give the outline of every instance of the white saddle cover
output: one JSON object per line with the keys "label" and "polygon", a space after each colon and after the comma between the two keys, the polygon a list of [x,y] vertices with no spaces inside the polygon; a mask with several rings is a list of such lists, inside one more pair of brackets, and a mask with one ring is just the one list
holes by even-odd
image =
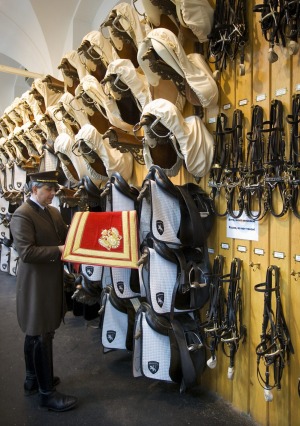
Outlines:
{"label": "white saddle cover", "polygon": [[[108,39],[104,37],[100,31],[91,31],[83,37],[81,45],[86,39],[90,43],[91,47],[97,52],[98,56],[93,59],[100,59],[106,67],[117,57],[114,55],[114,51],[111,44]],[[95,69],[95,64],[91,60],[87,60],[87,65],[93,72]]]}
{"label": "white saddle cover", "polygon": [[11,246],[9,248],[9,252],[8,259],[9,257],[8,268],[8,273],[13,276],[17,276],[18,262],[19,257],[17,252],[15,248]]}
{"label": "white saddle cover", "polygon": [[45,106],[47,108],[50,106],[55,105],[61,96],[61,93],[58,93],[53,90],[50,90],[46,82],[43,82],[41,78],[38,78],[33,81],[32,86],[34,88],[40,93],[44,100]]}
{"label": "white saddle cover", "polygon": [[[126,181],[130,179],[133,169],[133,156],[129,153],[122,153],[118,150],[110,146],[108,139],[103,139],[101,134],[97,130],[95,127],[89,124],[85,124],[76,135],[75,140],[78,141],[81,139],[101,158],[106,169],[109,178],[113,172],[119,172]],[[92,168],[92,163],[89,167]]]}
{"label": "white saddle cover", "polygon": [[86,124],[90,123],[87,113],[83,110],[81,102],[69,92],[65,92],[60,99],[58,103],[58,104],[62,104],[67,113],[76,120],[80,127],[82,127]]}
{"label": "white saddle cover", "polygon": [[[115,11],[120,24],[122,27],[131,38],[137,48],[144,38],[146,34],[146,30],[145,26],[141,21],[139,15],[132,5],[128,3],[123,2],[116,5],[111,11]],[[122,50],[123,46],[123,41],[113,35],[111,29],[109,28],[110,37],[113,43],[117,50]]]}
{"label": "white saddle cover", "polygon": [[[145,75],[137,71],[133,64],[131,60],[127,59],[117,59],[110,63],[105,74],[105,78],[111,75],[116,75],[131,91],[135,99],[137,106],[141,112],[144,107],[151,99],[151,97],[149,85]],[[114,92],[113,95],[118,99],[118,94]],[[106,85],[110,85],[108,82]]]}
{"label": "white saddle cover", "polygon": [[[2,238],[6,237],[8,240],[10,237],[10,231],[9,226],[5,226],[5,224],[1,217],[0,224],[0,238],[4,239]],[[1,215],[3,215],[8,212],[6,212],[2,211],[1,206],[1,199],[0,201],[0,211]]]}
{"label": "white saddle cover", "polygon": [[154,238],[174,247],[181,245],[181,240],[176,236],[178,235],[181,221],[181,215],[179,201],[178,199],[164,190],[152,180],[150,180],[150,197],[143,197],[141,208],[139,233],[140,241],[143,241],[149,232],[151,232]]}
{"label": "white saddle cover", "polygon": [[[78,185],[80,179],[84,176],[90,176],[88,166],[86,162],[82,156],[76,150],[77,155],[74,154],[72,150],[75,143],[75,140],[65,133],[61,133],[56,139],[54,143],[54,150],[55,152],[61,160],[61,166],[64,173],[68,180],[74,185]],[[66,161],[71,163],[75,170],[76,174],[68,168],[68,164],[66,164]],[[62,159],[59,155],[60,153],[67,157],[67,160]]]}
{"label": "white saddle cover", "polygon": [[139,47],[137,59],[140,65],[148,79],[149,83],[154,86],[158,86],[160,79],[159,75],[153,72],[150,67],[148,60],[142,60],[143,56],[152,45],[158,55],[184,79],[192,91],[194,92],[202,106],[206,108],[217,106],[218,100],[218,86],[209,67],[204,58],[201,54],[195,53],[187,55],[175,34],[169,30],[164,28],[157,28],[148,33],[146,37]]}
{"label": "white saddle cover", "polygon": [[106,299],[104,302],[104,315],[102,327],[101,338],[101,342],[104,348],[104,352],[106,352],[115,349],[126,349],[126,340],[128,329],[128,317],[127,313],[119,311],[114,307],[110,301],[109,295],[106,295]]}
{"label": "white saddle cover", "polygon": [[[210,169],[212,163],[213,157],[214,142],[213,137],[208,131],[200,117],[196,116],[192,116],[184,118],[181,113],[174,104],[164,99],[156,99],[145,106],[142,116],[149,113],[157,117],[166,128],[171,131],[173,135],[170,139],[172,140],[174,147],[180,158],[184,159],[187,170],[195,177],[201,177],[207,174]],[[153,141],[145,131],[145,151],[148,146],[153,145]],[[176,149],[178,144],[180,150]]]}
{"label": "white saddle cover", "polygon": [[[82,79],[75,92],[76,97],[82,90],[94,101],[95,105],[101,114],[104,115],[109,121],[111,125],[117,127],[126,132],[132,133],[132,126],[124,121],[123,120],[116,101],[113,97],[108,97],[104,92],[103,87],[96,78],[91,75],[89,75]],[[105,113],[103,114],[103,110]]]}
{"label": "white saddle cover", "polygon": [[201,43],[202,43],[208,40],[207,36],[210,34],[212,28],[214,11],[208,0],[171,0],[176,6],[177,16],[182,26],[190,28],[191,30]]}
{"label": "white saddle cover", "polygon": [[[88,70],[85,67],[81,60],[79,53],[75,50],[72,50],[68,52],[63,56],[62,60],[65,59],[69,62],[69,64],[75,68],[78,74],[79,80],[81,80],[84,76],[89,74]],[[70,85],[71,86],[73,85],[73,81]]]}
{"label": "white saddle cover", "polygon": [[9,256],[9,247],[8,247],[4,244],[0,244],[1,248],[0,259],[0,270],[3,272],[8,272]]}

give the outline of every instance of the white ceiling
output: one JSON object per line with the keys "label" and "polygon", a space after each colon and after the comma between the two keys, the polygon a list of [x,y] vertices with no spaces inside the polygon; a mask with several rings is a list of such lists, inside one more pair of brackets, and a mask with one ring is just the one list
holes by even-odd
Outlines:
{"label": "white ceiling", "polygon": [[[78,48],[83,37],[92,30],[97,30],[111,9],[121,1],[117,0],[0,0],[0,65],[23,69],[44,75],[49,74],[62,80],[62,76],[57,68],[66,52]],[[22,95],[29,87],[23,76],[0,72],[0,117],[3,113],[4,109],[10,105],[15,98]],[[131,0],[123,0],[129,3]]]}

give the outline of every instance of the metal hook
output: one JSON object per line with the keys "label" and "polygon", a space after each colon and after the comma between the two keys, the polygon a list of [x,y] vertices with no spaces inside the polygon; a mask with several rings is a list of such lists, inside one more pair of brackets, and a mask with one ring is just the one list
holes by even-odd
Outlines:
{"label": "metal hook", "polygon": [[296,271],[292,269],[291,273],[289,274],[292,276],[293,276],[295,281],[297,281],[300,276],[300,272],[296,272]]}
{"label": "metal hook", "polygon": [[260,269],[260,263],[253,263],[252,260],[249,264],[250,268],[251,266],[253,271],[254,272],[259,269]]}

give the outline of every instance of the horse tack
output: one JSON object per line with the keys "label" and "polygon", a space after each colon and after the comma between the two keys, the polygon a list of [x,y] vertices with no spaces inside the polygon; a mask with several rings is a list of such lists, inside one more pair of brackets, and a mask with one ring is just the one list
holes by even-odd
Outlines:
{"label": "horse tack", "polygon": [[[280,391],[283,372],[284,367],[289,361],[290,354],[294,354],[294,350],[289,331],[285,318],[281,301],[280,288],[280,276],[279,267],[275,265],[270,265],[267,270],[266,275],[266,281],[255,285],[254,287],[255,291],[264,293],[264,301],[261,339],[260,343],[256,346],[257,364],[257,377],[260,384],[264,389],[265,399],[269,403],[273,398],[271,391],[274,387]],[[261,371],[261,361],[263,361],[265,369],[265,376]],[[275,309],[272,305],[272,298],[275,302]],[[271,375],[273,369],[273,379]]]}
{"label": "horse tack", "polygon": [[176,86],[179,93],[183,96],[189,96],[188,101],[193,105],[201,105],[205,108],[210,107],[217,106],[218,98],[218,88],[211,71],[203,56],[199,53],[186,54],[184,49],[178,38],[169,30],[162,28],[157,28],[149,32],[139,47],[138,54],[138,60],[140,65],[148,79],[150,84],[156,86],[162,77],[167,80],[171,79]]}
{"label": "horse tack", "polygon": [[100,82],[104,78],[106,70],[109,64],[115,59],[113,53],[113,49],[109,39],[105,38],[100,31],[92,31],[87,34],[83,38],[81,43],[77,50],[80,59],[83,64],[90,74],[96,78]]}
{"label": "horse tack", "polygon": [[[266,200],[266,195],[264,177],[265,172],[264,169],[264,139],[263,134],[261,131],[263,127],[263,110],[261,106],[255,105],[252,110],[251,123],[251,128],[246,137],[248,142],[247,147],[247,151],[245,165],[243,169],[244,192],[245,208],[245,212],[248,217],[254,220],[261,220],[268,213],[268,206]],[[254,205],[256,205],[256,212],[254,209]]]}
{"label": "horse tack", "polygon": [[282,2],[268,0],[263,2],[263,4],[258,4],[253,7],[253,12],[262,14],[261,15],[260,23],[263,36],[269,44],[269,50],[268,59],[271,64],[278,60],[278,56],[274,50],[275,46],[281,45],[283,47],[287,47],[289,55],[296,55],[299,50],[299,42],[298,44],[299,33],[300,11],[298,2],[290,0]]}
{"label": "horse tack", "polygon": [[[264,122],[262,132],[267,133],[268,137],[266,155],[266,160],[264,165],[265,171],[265,176],[264,180],[267,188],[267,197],[268,207],[272,215],[276,217],[281,217],[286,214],[289,207],[289,201],[287,189],[287,175],[285,155],[285,136],[283,124],[283,105],[281,101],[277,100],[271,101],[270,120]],[[281,210],[277,211],[274,205],[274,194],[278,192],[281,202]]]}
{"label": "horse tack", "polygon": [[[142,139],[144,147],[144,160],[149,170],[154,164],[162,168],[168,176],[173,176],[177,175],[182,164],[182,159],[178,157],[176,150],[174,148],[173,143],[169,140],[170,132],[166,127],[157,121],[155,116],[151,114],[143,114],[140,121],[133,128],[136,135],[143,127],[144,131],[144,136]],[[145,138],[148,138],[153,141],[151,145],[147,144],[148,157],[145,151]],[[155,124],[156,131],[150,130],[154,122]]]}
{"label": "horse tack", "polygon": [[144,24],[140,21],[139,16],[135,9],[129,4],[124,2],[115,6],[110,12],[107,20],[102,23],[100,30],[103,33],[104,28],[108,28],[110,42],[117,56],[122,59],[130,59],[136,68],[140,67],[137,60],[137,52],[139,43],[142,41],[146,34]]}
{"label": "horse tack", "polygon": [[240,0],[234,3],[229,0],[216,3],[216,8],[214,12],[213,24],[210,32],[207,37],[209,41],[208,50],[209,62],[214,64],[216,69],[215,74],[217,77],[224,70],[226,69],[228,60],[233,61],[236,59],[239,53],[240,59],[240,74],[241,76],[245,75],[245,67],[244,63],[245,55],[245,46],[248,41],[248,27],[246,19],[246,8],[244,0]]}
{"label": "horse tack", "polygon": [[[242,171],[244,163],[243,152],[243,133],[244,117],[242,111],[238,109],[236,109],[233,114],[231,129],[227,129],[230,135],[228,163],[225,172],[227,176],[226,180],[227,202],[227,211],[230,216],[236,219],[240,217],[244,210],[244,193],[242,179]],[[234,201],[237,192],[236,203],[235,205]],[[236,207],[238,208],[236,213]]]}
{"label": "horse tack", "polygon": [[[97,116],[99,121],[98,124],[93,122],[92,123],[97,129],[102,134],[112,125],[120,128],[125,131],[132,133],[132,129],[133,123],[129,124],[124,120],[130,115],[126,103],[126,99],[116,99],[112,96],[107,96],[104,91],[103,86],[91,75],[82,79],[80,85],[77,90],[77,97],[81,98],[85,105],[88,105],[88,108],[93,109],[94,113],[98,111]],[[132,118],[129,120],[133,121]]]}
{"label": "horse tack", "polygon": [[104,108],[94,100],[83,90],[79,92],[79,94],[76,90],[75,97],[82,103],[83,109],[87,114],[90,124],[94,126],[101,134],[105,133],[109,126],[109,122],[105,115]]}
{"label": "horse tack", "polygon": [[300,169],[300,160],[299,162],[300,152],[299,142],[300,136],[300,94],[295,94],[292,98],[292,109],[291,114],[287,115],[286,119],[290,127],[290,133],[291,137],[290,142],[290,151],[288,164],[288,168],[289,180],[288,184],[290,195],[290,207],[294,215],[298,218],[300,218],[300,214],[298,204],[299,197]]}
{"label": "horse tack", "polygon": [[[161,99],[157,99],[150,102],[144,107],[140,121],[145,128],[144,143],[144,148],[145,156],[152,154],[157,147],[161,145],[171,156],[171,148],[185,166],[188,172],[198,180],[209,171],[213,156],[213,137],[208,131],[203,121],[197,115],[192,115],[185,118],[176,106],[167,100]],[[169,173],[176,172],[177,161],[175,160],[170,168]],[[154,117],[150,123],[148,122],[150,117]]]}
{"label": "horse tack", "polygon": [[134,125],[140,119],[140,113],[145,105],[145,104],[149,102],[151,97],[148,83],[145,76],[136,70],[132,62],[127,59],[118,59],[111,62],[108,67],[104,78],[101,82],[104,92],[108,98],[115,100],[122,118],[126,123]]}
{"label": "horse tack", "polygon": [[62,58],[61,62],[57,68],[61,71],[64,78],[65,86],[66,86],[66,90],[74,96],[75,96],[75,91],[80,82],[79,76],[77,71],[75,67],[71,65],[67,58]]}
{"label": "horse tack", "polygon": [[91,179],[95,182],[95,177],[98,181],[97,185],[99,186],[114,172],[119,172],[126,180],[131,178],[133,163],[133,157],[128,153],[121,153],[120,151],[112,149],[106,139],[99,133],[95,127],[89,124],[85,124],[74,138],[76,142],[74,148],[76,149],[76,153],[81,156],[87,161]]}

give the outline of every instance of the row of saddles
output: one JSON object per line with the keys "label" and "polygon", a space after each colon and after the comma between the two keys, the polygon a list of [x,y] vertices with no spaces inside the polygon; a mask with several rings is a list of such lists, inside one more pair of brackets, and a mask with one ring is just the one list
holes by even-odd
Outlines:
{"label": "row of saddles", "polygon": [[[25,171],[52,170],[59,162],[70,187],[76,187],[83,176],[89,176],[96,186],[101,186],[113,172],[119,172],[127,181],[132,175],[134,153],[141,152],[138,156],[140,162],[149,168],[153,163],[163,167],[168,176],[176,176],[183,164],[192,175],[199,178],[207,173],[211,165],[213,152],[213,139],[198,114],[184,117],[183,110],[188,101],[195,107],[207,108],[216,106],[218,101],[218,86],[203,55],[199,53],[186,53],[184,46],[187,40],[206,42],[213,22],[213,10],[206,0],[195,8],[195,2],[189,0],[177,8],[173,5],[166,15],[168,25],[162,26],[165,21],[163,10],[149,1],[143,0],[144,14],[140,15],[133,4],[121,3],[115,6],[97,31],[92,31],[84,37],[78,49],[66,53],[58,67],[62,72],[63,82],[49,75],[34,80],[31,88],[9,106],[0,119],[0,144],[1,182],[4,198],[16,196],[25,181]],[[112,142],[111,137],[117,141],[119,150]]]}

